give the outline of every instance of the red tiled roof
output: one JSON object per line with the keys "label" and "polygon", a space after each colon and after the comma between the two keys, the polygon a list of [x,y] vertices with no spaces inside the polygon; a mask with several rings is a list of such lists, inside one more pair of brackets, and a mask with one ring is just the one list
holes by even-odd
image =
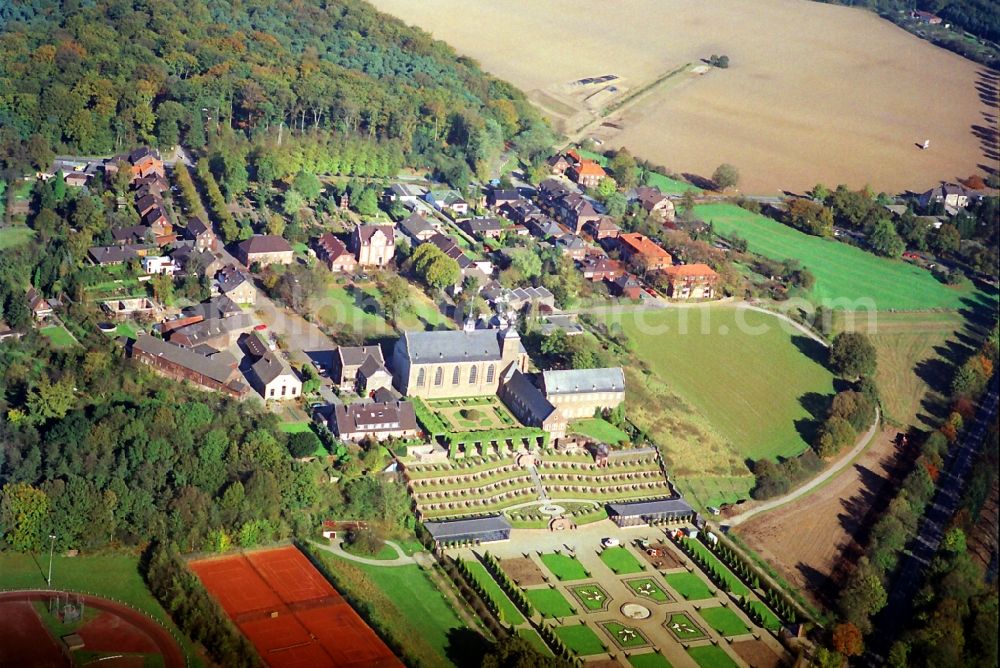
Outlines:
{"label": "red tiled roof", "polygon": [[637,233],[621,234],[618,238],[619,242],[629,247],[632,251],[641,255],[645,255],[654,257],[671,258],[670,254],[657,244],[647,237]]}
{"label": "red tiled roof", "polygon": [[668,267],[664,270],[668,276],[682,278],[702,278],[709,279],[718,277],[718,274],[707,265],[702,263],[697,263],[693,264],[679,265]]}
{"label": "red tiled roof", "polygon": [[605,170],[597,163],[591,160],[583,160],[575,169],[579,176],[595,176],[602,177],[606,176]]}

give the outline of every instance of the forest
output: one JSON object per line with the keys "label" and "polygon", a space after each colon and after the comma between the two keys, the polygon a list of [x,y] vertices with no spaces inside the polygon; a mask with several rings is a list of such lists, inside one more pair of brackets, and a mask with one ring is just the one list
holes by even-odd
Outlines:
{"label": "forest", "polygon": [[[390,147],[383,152],[391,163],[397,154],[410,166],[447,171],[476,170],[499,157],[509,141],[525,156],[544,150],[553,141],[549,129],[519,91],[481,71],[476,62],[457,56],[448,46],[358,0],[224,3],[205,0],[101,0],[94,2],[38,0],[0,5],[0,153],[9,172],[23,172],[48,151],[103,155],[144,143],[169,148],[180,142],[199,150],[210,133],[232,128],[241,139],[281,145],[290,134],[312,133],[352,150],[352,138]],[[331,171],[344,170],[343,159]]]}

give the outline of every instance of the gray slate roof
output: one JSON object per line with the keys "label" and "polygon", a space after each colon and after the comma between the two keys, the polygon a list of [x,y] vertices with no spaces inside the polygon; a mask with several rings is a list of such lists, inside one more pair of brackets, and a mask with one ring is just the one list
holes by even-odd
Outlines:
{"label": "gray slate roof", "polygon": [[387,431],[414,430],[418,429],[415,413],[412,403],[405,401],[394,402],[344,405],[338,403],[334,408],[333,420],[337,434],[351,434],[361,431]]}
{"label": "gray slate roof", "polygon": [[512,527],[505,517],[501,515],[478,518],[424,522],[424,526],[435,540],[444,541],[455,538],[478,534],[485,534],[500,531],[509,531]]}
{"label": "gray slate roof", "polygon": [[336,354],[339,358],[342,366],[347,367],[360,366],[370,357],[374,358],[378,363],[384,365],[384,359],[380,345],[371,345],[369,346],[357,346],[353,347],[345,346],[341,346],[337,348]]}
{"label": "gray slate roof", "polygon": [[251,366],[251,373],[255,375],[260,381],[262,386],[266,385],[281,375],[286,374],[293,374],[291,368],[286,362],[273,352],[269,351],[258,360]]}
{"label": "gray slate roof", "polygon": [[186,317],[201,316],[206,319],[221,318],[237,315],[243,313],[243,310],[231,299],[223,294],[210,299],[206,302],[183,308],[182,312]]}
{"label": "gray slate roof", "polygon": [[526,375],[514,368],[506,384],[505,392],[512,396],[540,423],[551,415],[556,409]]}
{"label": "gray slate roof", "polygon": [[[477,330],[469,332],[459,330],[452,331],[406,332],[396,343],[398,349],[401,345],[403,354],[413,363],[492,361],[499,361],[501,357],[501,342],[505,332],[498,330]],[[519,352],[526,352],[518,337]]]}
{"label": "gray slate roof", "polygon": [[692,513],[694,509],[681,497],[669,499],[668,498],[643,501],[607,504],[609,514],[630,517],[641,517],[654,516],[665,513],[681,514]]}
{"label": "gray slate roof", "polygon": [[624,373],[621,367],[569,370],[552,370],[543,372],[543,381],[546,396],[554,395],[599,392],[619,392],[624,391],[625,387]]}
{"label": "gray slate roof", "polygon": [[190,349],[181,347],[164,341],[160,339],[140,332],[133,346],[133,351],[137,348],[151,355],[165,359],[173,363],[200,373],[220,383],[227,383],[233,374],[233,368],[223,360],[227,358],[211,358],[200,354]]}

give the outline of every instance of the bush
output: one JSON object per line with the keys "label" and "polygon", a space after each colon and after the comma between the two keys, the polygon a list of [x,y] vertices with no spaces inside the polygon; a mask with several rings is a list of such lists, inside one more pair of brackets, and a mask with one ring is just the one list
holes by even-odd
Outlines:
{"label": "bush", "polygon": [[288,439],[287,447],[293,457],[303,457],[310,456],[323,446],[320,440],[311,430],[302,432],[291,434]]}
{"label": "bush", "polygon": [[486,417],[485,413],[481,410],[468,408],[469,409],[461,409],[459,413],[463,419],[474,422],[478,422]]}

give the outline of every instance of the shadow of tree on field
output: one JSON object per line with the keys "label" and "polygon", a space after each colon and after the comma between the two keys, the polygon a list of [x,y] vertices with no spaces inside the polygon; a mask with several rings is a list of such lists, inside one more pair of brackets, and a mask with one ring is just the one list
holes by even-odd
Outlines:
{"label": "shadow of tree on field", "polygon": [[828,358],[827,348],[817,341],[809,337],[801,335],[792,335],[791,340],[799,351],[821,366],[825,366]]}
{"label": "shadow of tree on field", "polygon": [[485,654],[490,649],[488,641],[479,633],[471,629],[462,627],[450,629],[447,634],[447,644],[445,648],[445,653],[455,666],[467,666],[480,665]]}

